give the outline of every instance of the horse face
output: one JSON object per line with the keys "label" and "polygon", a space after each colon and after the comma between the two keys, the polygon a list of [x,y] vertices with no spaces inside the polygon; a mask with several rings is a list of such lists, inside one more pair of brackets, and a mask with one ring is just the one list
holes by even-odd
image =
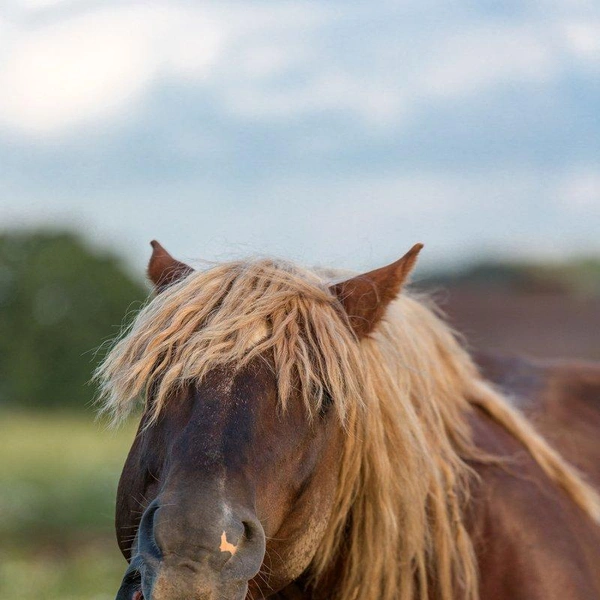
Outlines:
{"label": "horse face", "polygon": [[[309,566],[325,531],[334,502],[344,435],[338,414],[325,406],[318,418],[308,419],[301,391],[290,394],[283,412],[277,393],[274,361],[262,355],[242,369],[214,369],[200,384],[174,393],[156,421],[151,421],[151,399],[123,471],[118,491],[116,524],[120,548],[130,562],[116,600],[243,600],[250,589],[251,595],[269,596],[296,580]],[[404,257],[388,266],[331,286],[329,290],[336,298],[356,339],[360,340],[372,332],[411,271],[422,245],[417,244]],[[148,272],[158,294],[193,271],[190,267],[176,260],[154,241]]]}
{"label": "horse face", "polygon": [[121,477],[117,501],[117,535],[122,552],[131,561],[117,600],[198,600],[203,599],[243,600],[249,587],[253,595],[268,596],[296,579],[309,567],[331,512],[341,454],[343,433],[337,417],[325,407],[320,416],[309,421],[301,398],[290,398],[284,412],[278,402],[276,380],[268,360],[259,358],[237,372],[224,368],[211,372],[199,386],[189,386],[172,399],[157,422],[150,424],[144,415]]}

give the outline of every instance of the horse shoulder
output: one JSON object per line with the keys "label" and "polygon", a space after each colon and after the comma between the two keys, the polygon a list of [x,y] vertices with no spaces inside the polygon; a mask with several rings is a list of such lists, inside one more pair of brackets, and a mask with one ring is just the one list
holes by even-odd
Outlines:
{"label": "horse shoulder", "polygon": [[596,567],[600,562],[600,529],[560,490],[553,485],[515,439],[484,414],[477,412],[472,416],[472,426],[477,444],[485,451],[507,459],[506,464],[473,464],[479,478],[474,487],[467,517],[479,564],[482,600],[586,600],[600,597],[600,573]]}

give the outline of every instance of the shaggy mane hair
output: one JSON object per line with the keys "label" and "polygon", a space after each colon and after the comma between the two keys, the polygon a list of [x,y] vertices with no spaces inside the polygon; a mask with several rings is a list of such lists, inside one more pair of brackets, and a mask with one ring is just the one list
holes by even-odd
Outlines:
{"label": "shaggy mane hair", "polygon": [[595,492],[507,400],[482,379],[471,359],[450,329],[422,299],[403,293],[388,307],[384,319],[372,334],[359,342],[351,331],[343,309],[323,276],[282,261],[262,260],[229,263],[193,273],[155,297],[139,314],[98,370],[104,409],[119,421],[152,389],[152,419],[167,409],[171,392],[190,381],[199,381],[214,367],[226,364],[243,365],[267,351],[274,357],[280,399],[283,409],[298,381],[309,419],[318,412],[325,393],[329,393],[346,432],[335,503],[328,527],[310,567],[316,580],[335,561],[343,544],[346,562],[335,600],[452,600],[457,597],[478,600],[477,560],[462,518],[472,473],[466,461],[490,461],[473,443],[467,416],[477,406],[520,441],[554,483],[563,488],[593,519],[600,520],[600,501]]}

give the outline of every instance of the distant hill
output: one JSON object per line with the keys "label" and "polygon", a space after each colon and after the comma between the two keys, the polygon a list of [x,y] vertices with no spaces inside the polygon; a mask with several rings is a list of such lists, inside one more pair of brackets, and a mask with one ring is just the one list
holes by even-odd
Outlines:
{"label": "distant hill", "polygon": [[421,279],[420,283],[427,286],[442,285],[478,287],[489,289],[502,289],[507,291],[543,293],[541,292],[570,294],[580,296],[600,296],[600,258],[587,258],[560,264],[516,262],[480,262],[454,273],[442,272],[434,273]]}
{"label": "distant hill", "polygon": [[454,274],[442,273],[434,274],[420,280],[416,287],[431,293],[448,316],[449,321],[466,339],[471,348],[511,354],[515,353],[544,358],[559,358],[564,357],[600,360],[600,259],[592,258],[561,264],[498,263],[482,262]]}

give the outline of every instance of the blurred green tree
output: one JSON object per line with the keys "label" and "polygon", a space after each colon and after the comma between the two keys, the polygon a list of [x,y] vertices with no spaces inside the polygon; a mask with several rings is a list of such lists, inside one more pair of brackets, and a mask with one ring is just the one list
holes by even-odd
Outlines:
{"label": "blurred green tree", "polygon": [[119,259],[110,254],[93,251],[76,235],[71,233],[39,231],[35,232],[9,232],[0,234],[0,406],[52,408],[65,407],[89,407],[95,391],[88,383],[93,370],[105,352],[95,350],[119,333],[125,313],[132,313],[148,294],[144,286],[129,275]]}

